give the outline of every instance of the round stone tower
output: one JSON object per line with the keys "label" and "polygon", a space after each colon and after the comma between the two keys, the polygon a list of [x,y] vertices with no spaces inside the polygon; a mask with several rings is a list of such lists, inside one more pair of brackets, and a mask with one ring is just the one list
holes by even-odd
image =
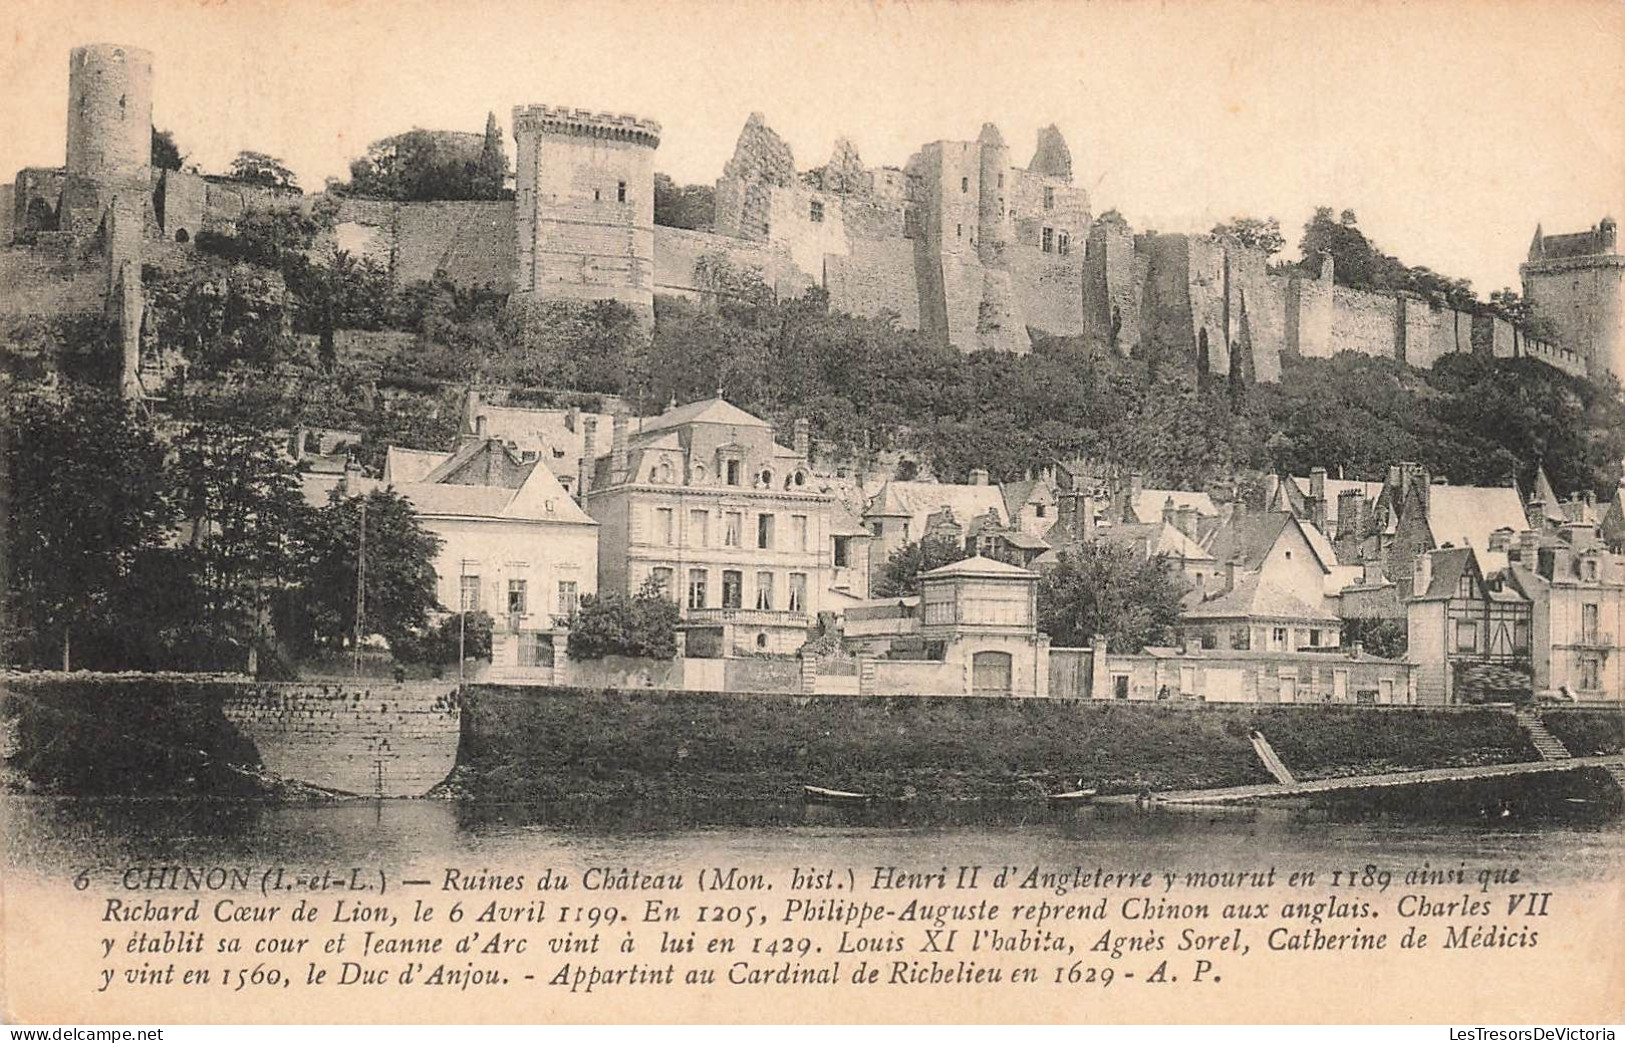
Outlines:
{"label": "round stone tower", "polygon": [[1006,246],[1012,237],[1008,201],[1013,186],[1006,186],[1006,176],[1010,166],[1009,150],[997,127],[991,123],[984,123],[978,138],[979,154],[979,194],[977,244],[979,256],[984,264],[1001,264]]}
{"label": "round stone tower", "polygon": [[98,226],[107,207],[122,193],[134,191],[146,192],[150,183],[153,66],[151,53],[145,50],[111,43],[74,47],[70,56],[66,173],[61,226],[70,231],[92,231]]}
{"label": "round stone tower", "polygon": [[633,308],[646,322],[652,322],[654,281],[653,163],[660,136],[659,123],[627,115],[614,115],[550,106],[515,107],[512,120],[516,142],[516,292],[522,297],[545,300],[618,300]]}

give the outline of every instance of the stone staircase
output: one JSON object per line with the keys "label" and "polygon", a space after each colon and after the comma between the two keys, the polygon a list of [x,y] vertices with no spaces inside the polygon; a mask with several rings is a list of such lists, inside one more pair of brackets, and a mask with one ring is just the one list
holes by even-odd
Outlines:
{"label": "stone staircase", "polygon": [[1253,747],[1261,762],[1280,785],[1297,786],[1297,781],[1288,768],[1275,752],[1262,732],[1255,729],[1250,736]]}
{"label": "stone staircase", "polygon": [[1563,744],[1547,729],[1536,710],[1525,708],[1521,708],[1515,711],[1515,718],[1528,734],[1533,744],[1544,761],[1571,759],[1571,754]]}

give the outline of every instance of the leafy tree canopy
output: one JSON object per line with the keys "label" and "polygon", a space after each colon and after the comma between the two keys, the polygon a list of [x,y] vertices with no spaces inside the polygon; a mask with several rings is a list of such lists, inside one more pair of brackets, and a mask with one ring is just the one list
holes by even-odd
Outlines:
{"label": "leafy tree canopy", "polygon": [[170,130],[159,130],[154,125],[151,134],[151,165],[156,168],[167,170],[181,170],[185,159],[179,149]]}
{"label": "leafy tree canopy", "polygon": [[616,591],[585,596],[569,622],[568,653],[572,659],[585,660],[600,659],[610,655],[669,660],[676,656],[676,629],[681,616],[676,604],[651,578],[631,599]]}
{"label": "leafy tree canopy", "polygon": [[1137,652],[1149,645],[1171,643],[1181,612],[1181,600],[1189,588],[1162,557],[1144,558],[1129,549],[1110,544],[1096,543],[1061,551],[1059,564],[1041,579],[1038,590],[1039,626],[1057,647],[1079,647],[1092,644],[1095,635],[1105,635],[1110,651],[1122,653]]}
{"label": "leafy tree canopy", "polygon": [[919,576],[924,573],[965,558],[969,555],[960,541],[940,536],[928,536],[918,541],[909,542],[894,550],[887,561],[884,574],[873,590],[873,596],[881,598],[912,596],[918,594],[920,589]]}
{"label": "leafy tree canopy", "polygon": [[280,159],[261,152],[245,150],[238,153],[229,166],[226,174],[233,179],[272,188],[299,191],[297,176]]}

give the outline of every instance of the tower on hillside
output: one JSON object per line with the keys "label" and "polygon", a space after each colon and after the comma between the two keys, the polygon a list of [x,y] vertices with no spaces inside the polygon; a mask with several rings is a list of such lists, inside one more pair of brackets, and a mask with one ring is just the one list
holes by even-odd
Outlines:
{"label": "tower on hillside", "polygon": [[547,106],[515,107],[512,120],[516,146],[517,295],[523,299],[588,301],[613,298],[630,306],[647,322],[652,322],[654,281],[653,158],[661,137],[659,123],[627,115],[613,115]]}
{"label": "tower on hillside", "polygon": [[1537,316],[1550,320],[1556,328],[1559,346],[1576,351],[1586,361],[1593,378],[1604,379],[1609,372],[1625,381],[1625,262],[1617,243],[1617,225],[1611,217],[1607,217],[1587,232],[1548,236],[1538,227],[1525,264],[1520,267],[1525,299],[1532,305]]}
{"label": "tower on hillside", "polygon": [[62,229],[82,233],[96,231],[109,207],[119,196],[150,193],[153,71],[150,51],[114,44],[94,44],[73,48],[70,57],[66,165],[61,218]]}

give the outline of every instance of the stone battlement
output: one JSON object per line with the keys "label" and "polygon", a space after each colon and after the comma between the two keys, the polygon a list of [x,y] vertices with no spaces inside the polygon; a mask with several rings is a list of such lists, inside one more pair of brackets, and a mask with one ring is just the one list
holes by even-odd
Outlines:
{"label": "stone battlement", "polygon": [[612,114],[562,106],[530,105],[515,107],[512,112],[514,134],[524,130],[548,133],[602,137],[635,142],[655,149],[660,143],[661,126],[658,122],[628,114]]}

